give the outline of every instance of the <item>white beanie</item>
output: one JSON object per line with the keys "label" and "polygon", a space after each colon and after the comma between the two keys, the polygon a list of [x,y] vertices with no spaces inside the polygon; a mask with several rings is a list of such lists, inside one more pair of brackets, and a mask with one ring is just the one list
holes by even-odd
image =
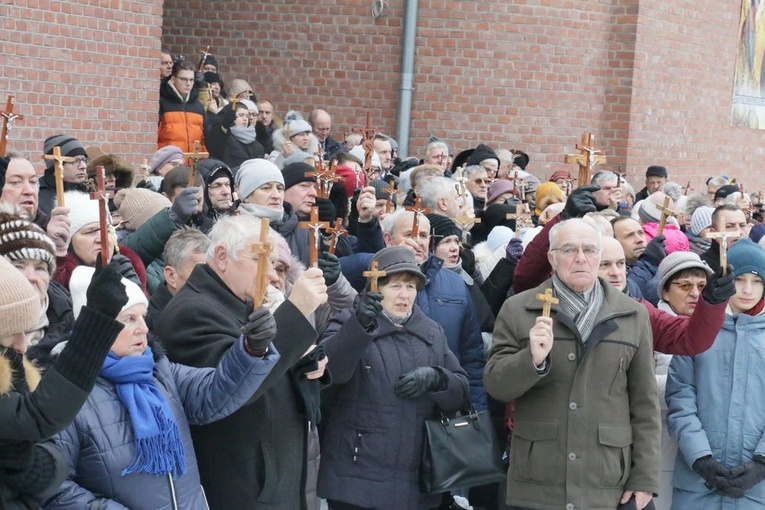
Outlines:
{"label": "white beanie", "polygon": [[[100,219],[99,216],[99,201],[90,199],[89,195],[85,193],[74,191],[69,191],[64,194],[66,207],[70,209],[69,218],[71,222],[70,232],[73,237],[83,226],[92,223],[98,223]],[[110,217],[107,210],[107,218]]]}
{"label": "white beanie", "polygon": [[273,163],[264,159],[251,159],[242,163],[236,174],[235,182],[238,195],[242,201],[245,199],[254,191],[264,184],[271,182],[277,182],[284,185],[283,175],[277,166]]}
{"label": "white beanie", "polygon": [[[73,315],[75,319],[79,316],[80,311],[87,301],[86,293],[95,272],[95,268],[81,265],[75,268],[71,275],[69,286],[73,304]],[[139,286],[132,281],[122,278],[121,282],[125,287],[128,298],[128,302],[124,305],[120,311],[123,311],[137,304],[142,304],[148,307],[148,300]]]}
{"label": "white beanie", "polygon": [[[365,151],[362,145],[357,145],[349,152],[363,162],[365,162]],[[381,162],[378,154],[373,150],[372,157],[371,166],[374,167],[381,168]]]}

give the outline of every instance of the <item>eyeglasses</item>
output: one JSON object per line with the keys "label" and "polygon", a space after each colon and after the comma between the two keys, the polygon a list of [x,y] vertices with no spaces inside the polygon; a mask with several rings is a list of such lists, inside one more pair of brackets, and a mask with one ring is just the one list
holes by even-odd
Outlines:
{"label": "eyeglasses", "polygon": [[585,256],[590,257],[598,256],[600,253],[600,248],[596,245],[588,245],[580,246],[572,244],[566,244],[558,248],[551,248],[550,251],[560,251],[563,256],[570,257],[577,255],[581,251]]}
{"label": "eyeglasses", "polygon": [[688,293],[695,287],[697,288],[699,292],[703,291],[707,284],[706,282],[701,282],[694,284],[693,282],[685,281],[680,282],[671,282],[671,284],[679,287],[681,291]]}
{"label": "eyeglasses", "polygon": [[487,178],[485,179],[479,178],[475,178],[477,179],[471,179],[472,182],[474,182],[478,185],[487,185],[487,186],[491,185],[493,181],[492,180]]}
{"label": "eyeglasses", "polygon": [[90,160],[86,157],[79,157],[74,159],[74,161],[67,161],[63,163],[66,164],[70,164],[74,166],[80,166],[84,164],[87,165],[89,161]]}

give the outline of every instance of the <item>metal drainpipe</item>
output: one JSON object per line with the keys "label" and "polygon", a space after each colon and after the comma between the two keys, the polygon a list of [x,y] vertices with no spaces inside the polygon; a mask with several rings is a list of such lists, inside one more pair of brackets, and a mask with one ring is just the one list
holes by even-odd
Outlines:
{"label": "metal drainpipe", "polygon": [[416,32],[418,9],[418,0],[406,0],[406,7],[404,15],[404,28],[402,40],[400,91],[397,113],[397,140],[399,147],[398,153],[400,158],[407,158],[410,128],[414,73],[414,63],[416,44]]}

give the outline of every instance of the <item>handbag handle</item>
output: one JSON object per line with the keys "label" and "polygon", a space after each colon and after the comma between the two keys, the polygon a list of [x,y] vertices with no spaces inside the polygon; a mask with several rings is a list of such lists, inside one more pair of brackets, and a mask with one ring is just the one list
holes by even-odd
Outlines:
{"label": "handbag handle", "polygon": [[[468,419],[476,430],[480,430],[480,425],[478,417],[478,412],[470,399],[469,393],[467,388],[463,386],[463,393],[465,404],[458,412],[460,417],[454,416],[452,417],[453,419],[458,418],[464,418]],[[451,435],[450,428],[450,417],[439,408],[439,412],[441,416],[440,423],[448,435]],[[468,425],[468,421],[463,424],[458,424],[454,426],[464,426]]]}

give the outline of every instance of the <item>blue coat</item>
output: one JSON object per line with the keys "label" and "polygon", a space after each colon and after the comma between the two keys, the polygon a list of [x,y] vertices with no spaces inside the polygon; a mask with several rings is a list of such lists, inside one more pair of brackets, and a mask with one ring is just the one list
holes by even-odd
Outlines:
{"label": "blue coat", "polygon": [[750,489],[742,499],[725,498],[706,488],[703,479],[690,468],[696,460],[709,454],[728,468],[738,466],[750,460],[756,454],[765,456],[765,337],[765,315],[753,316],[739,314],[727,317],[712,347],[698,356],[674,356],[670,365],[666,389],[666,399],[668,407],[667,425],[670,435],[677,441],[680,454],[676,459],[673,478],[673,509],[709,510],[727,508],[741,510],[765,508],[765,483],[761,483]]}
{"label": "blue coat", "polygon": [[245,352],[242,341],[225,354],[217,368],[193,368],[170,362],[165,356],[157,357],[153,379],[169,404],[179,428],[186,456],[187,473],[171,482],[169,475],[160,477],[142,473],[132,473],[122,477],[121,472],[132,462],[135,454],[133,429],[127,411],[120,401],[114,384],[100,377],[89,397],[72,424],[55,438],[57,444],[62,447],[69,459],[69,479],[63,483],[55,497],[45,507],[49,509],[84,509],[88,508],[109,509],[172,509],[171,490],[175,493],[178,509],[206,509],[207,505],[201,484],[189,428],[189,424],[199,425],[209,423],[230,415],[250,399],[280,358],[275,350],[262,359],[253,357]]}
{"label": "blue coat", "polygon": [[[321,428],[322,451],[318,490],[321,497],[352,504],[365,508],[411,510],[436,507],[442,496],[420,493],[419,468],[424,440],[424,420],[439,417],[439,408],[448,414],[463,407],[467,385],[466,377],[457,360],[447,347],[442,329],[415,306],[409,320],[400,328],[381,317],[376,331],[367,333],[352,313],[346,310],[330,322],[323,341],[333,376],[332,387],[322,396],[327,406]],[[394,386],[400,376],[422,366],[439,367],[448,382],[444,391],[429,393],[418,399],[405,399],[395,395]]]}
{"label": "blue coat", "polygon": [[[427,317],[438,323],[444,329],[448,345],[469,377],[471,403],[479,410],[487,409],[487,396],[483,386],[483,372],[485,361],[479,321],[475,313],[468,288],[458,275],[448,270],[442,270],[443,260],[431,255],[420,267],[426,278],[425,288],[418,292],[415,303]],[[368,268],[374,254],[361,253],[340,259],[342,272],[357,291],[363,289],[366,281],[362,274]]]}

